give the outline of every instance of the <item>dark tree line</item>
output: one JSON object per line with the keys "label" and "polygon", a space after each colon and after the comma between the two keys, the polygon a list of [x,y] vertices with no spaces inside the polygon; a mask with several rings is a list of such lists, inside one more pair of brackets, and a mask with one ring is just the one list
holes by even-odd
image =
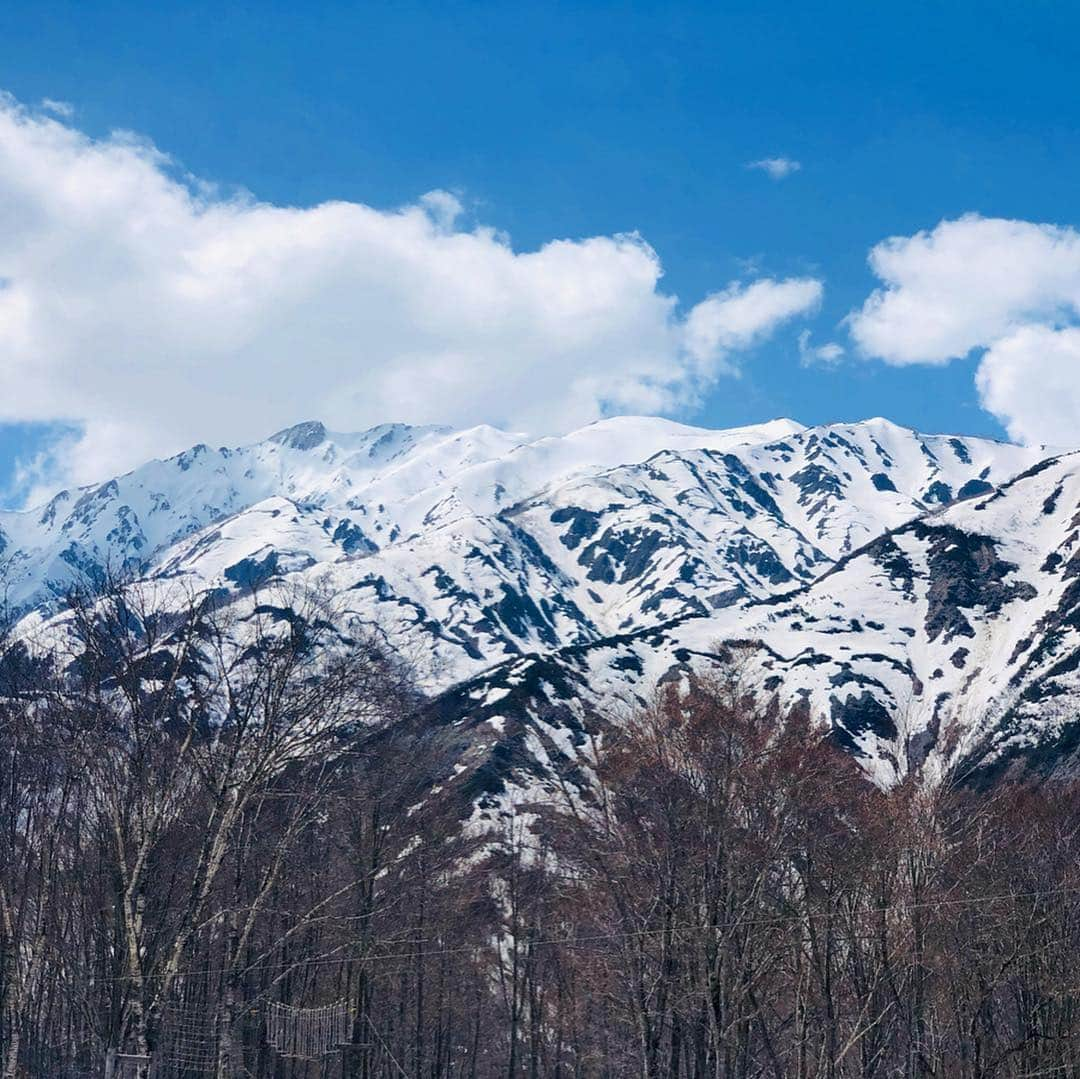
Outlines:
{"label": "dark tree line", "polygon": [[[234,1079],[643,1076],[652,1079],[1080,1076],[1080,801],[1072,786],[1002,785],[990,793],[914,784],[883,793],[801,713],[781,715],[744,694],[734,662],[680,690],[669,688],[633,721],[606,730],[583,783],[505,817],[497,829],[465,828],[431,789],[440,764],[405,719],[418,705],[407,674],[371,636],[345,637],[321,598],[256,596],[241,625],[209,595],[163,606],[142,586],[73,597],[63,630],[29,644],[11,639],[0,650],[0,1066],[2,1078],[101,1076],[110,1053],[150,1058],[153,1076]],[[348,1014],[347,1045],[310,1060],[282,1055],[267,1037],[267,1006],[306,1010],[341,1004]]]}

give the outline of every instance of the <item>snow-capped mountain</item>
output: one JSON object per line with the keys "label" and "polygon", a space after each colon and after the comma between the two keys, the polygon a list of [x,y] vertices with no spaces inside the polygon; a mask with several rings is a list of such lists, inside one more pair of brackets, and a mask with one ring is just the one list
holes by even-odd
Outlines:
{"label": "snow-capped mountain", "polygon": [[472,805],[484,796],[516,797],[575,761],[576,746],[667,680],[739,644],[741,662],[756,691],[788,708],[801,702],[884,784],[917,770],[933,776],[964,771],[985,776],[1015,760],[1060,760],[1070,752],[1080,675],[1075,677],[1079,476],[1074,458],[1042,459],[1041,451],[983,439],[922,435],[881,420],[807,428],[788,421],[714,432],[656,419],[621,418],[599,422],[560,438],[534,439],[485,427],[462,431],[391,424],[353,435],[332,434],[316,422],[300,424],[251,447],[211,450],[203,445],[91,488],[62,493],[34,511],[0,514],[0,539],[9,603],[36,621],[48,618],[71,582],[119,568],[156,582],[215,590],[242,611],[260,587],[277,580],[331,591],[344,624],[372,625],[413,662],[434,703],[414,721],[452,730],[462,756],[452,776]]}
{"label": "snow-capped mountain", "polygon": [[158,460],[96,486],[61,491],[46,504],[26,512],[0,513],[0,551],[5,559],[9,601],[21,607],[36,605],[65,590],[73,580],[104,565],[146,571],[155,567],[166,550],[201,531],[276,498],[287,499],[303,512],[325,511],[335,523],[329,537],[341,556],[370,553],[465,518],[495,514],[506,505],[553,484],[655,453],[669,445],[720,448],[787,433],[798,426],[785,422],[733,431],[704,431],[658,420],[612,420],[559,439],[532,440],[484,426],[463,431],[389,423],[355,435],[329,434],[320,422],[301,423],[251,447],[213,450],[202,444],[167,460]]}
{"label": "snow-capped mountain", "polygon": [[355,435],[330,434],[318,423],[301,424],[252,447],[212,450],[202,445],[94,487],[62,492],[34,512],[0,514],[0,541],[9,603],[19,610],[48,604],[81,577],[96,577],[106,568],[241,592],[268,578],[318,579],[343,597],[352,616],[377,625],[402,647],[431,657],[428,688],[439,688],[514,654],[586,642],[775,594],[815,578],[841,556],[883,531],[948,500],[988,490],[1032,462],[1032,451],[985,440],[924,437],[880,420],[806,430],[791,421],[713,432],[657,419],[618,418],[591,425],[564,437],[534,440],[484,427],[463,431],[388,425]]}
{"label": "snow-capped mountain", "polygon": [[717,664],[736,668],[745,687],[782,710],[805,707],[882,785],[891,785],[909,776],[986,786],[1010,770],[1035,775],[1074,775],[1080,762],[1080,453],[1041,461],[993,492],[929,512],[883,534],[841,559],[817,580],[790,592],[725,610],[710,618],[686,618],[654,628],[506,663],[450,690],[432,705],[431,722],[471,733],[470,751],[478,761],[469,797],[487,817],[505,801],[533,800],[538,785],[554,795],[556,778],[574,774],[592,759],[595,737],[666,681],[681,680]]}

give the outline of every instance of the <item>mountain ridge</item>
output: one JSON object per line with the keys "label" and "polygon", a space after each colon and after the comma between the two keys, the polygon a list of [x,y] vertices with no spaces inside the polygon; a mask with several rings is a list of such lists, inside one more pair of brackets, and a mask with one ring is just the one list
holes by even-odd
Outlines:
{"label": "mountain ridge", "polygon": [[[641,706],[659,684],[687,678],[737,647],[756,694],[784,708],[805,707],[879,784],[892,784],[916,772],[939,778],[971,758],[982,773],[1002,757],[1005,736],[991,718],[1010,677],[1021,679],[1000,721],[1022,726],[1020,759],[1067,729],[1066,721],[1038,723],[1021,699],[1056,677],[1029,658],[1041,649],[1060,664],[1073,628],[1066,573],[1076,566],[1068,529],[1080,503],[1072,459],[993,440],[913,432],[883,419],[808,427],[786,420],[716,432],[651,418],[617,417],[559,436],[536,439],[483,426],[462,431],[388,423],[350,436],[310,420],[238,449],[197,447],[77,492],[62,492],[34,511],[0,514],[9,595],[25,626],[62,622],[63,594],[72,584],[119,569],[156,587],[211,591],[244,615],[260,590],[282,583],[333,593],[343,633],[372,628],[413,665],[432,715],[474,731],[487,751],[519,763],[484,774],[509,797],[527,797],[541,775],[554,776],[550,745],[570,761],[576,736],[601,732],[611,715]],[[996,654],[1000,641],[1004,624],[1027,627],[1029,660]],[[961,721],[953,713],[960,707],[980,712]],[[947,749],[957,723],[964,733]],[[1045,567],[1056,551],[1062,566]]]}

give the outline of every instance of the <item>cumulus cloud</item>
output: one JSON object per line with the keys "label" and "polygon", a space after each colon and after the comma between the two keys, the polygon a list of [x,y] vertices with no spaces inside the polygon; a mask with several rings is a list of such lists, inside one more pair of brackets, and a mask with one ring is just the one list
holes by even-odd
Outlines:
{"label": "cumulus cloud", "polygon": [[1011,437],[1020,442],[1060,448],[1074,448],[1080,445],[1080,327],[1056,329],[1037,324],[1021,327],[997,341],[985,352],[976,374],[976,380],[983,406],[1003,420]]}
{"label": "cumulus cloud", "polygon": [[464,224],[461,201],[449,192],[434,192],[392,211],[339,200],[307,208],[271,205],[247,195],[227,195],[180,173],[164,153],[129,133],[94,141],[54,115],[28,111],[6,98],[0,106],[0,421],[61,421],[82,431],[75,443],[53,447],[52,458],[69,481],[89,481],[200,440],[218,444],[242,443],[304,418],[318,417],[340,430],[392,420],[462,424],[493,422],[539,432],[569,428],[614,411],[672,412],[692,405],[713,379],[735,368],[735,353],[820,301],[820,282],[762,279],[734,285],[683,313],[676,297],[660,288],[660,258],[636,233],[549,242],[536,250],[516,251],[506,236],[481,224]]}
{"label": "cumulus cloud", "polygon": [[968,215],[914,235],[888,239],[871,250],[870,266],[883,283],[848,320],[850,333],[862,353],[892,364],[943,364],[983,349],[976,382],[983,405],[1002,421],[1012,437],[1024,441],[1074,445],[1080,442],[1080,359],[1077,348],[1080,319],[1080,233],[1069,227]]}
{"label": "cumulus cloud", "polygon": [[810,278],[799,278],[778,282],[767,279],[757,281],[748,286],[734,285],[723,291],[710,295],[690,311],[685,323],[686,345],[690,355],[704,373],[721,370],[734,374],[735,368],[724,359],[751,345],[784,321],[796,315],[811,312],[819,306],[824,291],[820,281]]}
{"label": "cumulus cloud", "polygon": [[746,168],[765,172],[772,180],[779,181],[802,169],[801,162],[785,157],[770,157],[748,162]]}
{"label": "cumulus cloud", "polygon": [[807,328],[799,332],[797,339],[800,362],[804,367],[819,365],[830,367],[834,366],[843,358],[845,351],[843,347],[835,342],[828,342],[817,346],[811,344],[811,333]]}

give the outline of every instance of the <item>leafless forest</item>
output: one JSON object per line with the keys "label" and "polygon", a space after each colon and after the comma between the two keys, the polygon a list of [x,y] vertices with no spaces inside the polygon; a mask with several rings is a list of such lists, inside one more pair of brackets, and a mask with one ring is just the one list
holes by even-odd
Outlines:
{"label": "leafless forest", "polygon": [[134,589],[118,589],[73,602],[65,635],[33,649],[9,639],[0,662],[0,1065],[4,1079],[111,1075],[235,1079],[644,1076],[650,1079],[1080,1076],[1080,803],[1065,785],[875,789],[806,715],[777,716],[745,699],[734,673],[720,671],[682,696],[672,693],[602,737],[595,768],[486,831],[468,827],[438,794],[436,763],[406,718],[419,704],[405,671],[368,638],[343,644],[317,609],[256,608],[239,649],[224,614],[197,598],[181,614],[161,615]]}

